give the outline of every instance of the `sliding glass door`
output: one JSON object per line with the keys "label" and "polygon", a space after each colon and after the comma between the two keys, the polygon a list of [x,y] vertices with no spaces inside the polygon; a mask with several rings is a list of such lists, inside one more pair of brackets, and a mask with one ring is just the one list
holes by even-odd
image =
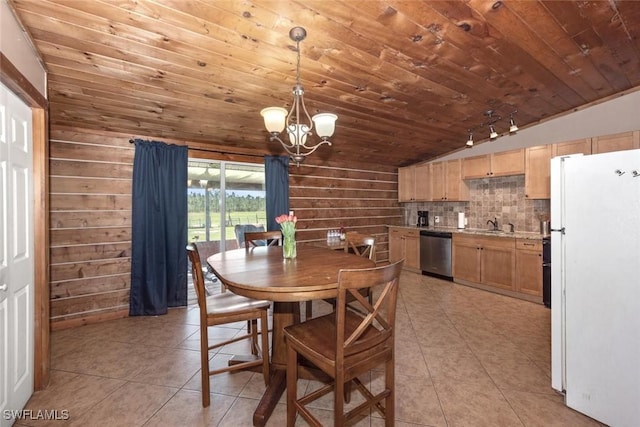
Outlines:
{"label": "sliding glass door", "polygon": [[245,224],[266,225],[266,209],[264,165],[200,160],[190,158],[188,172],[188,210],[189,214],[188,231],[189,241],[202,242],[211,242],[209,252],[213,253],[236,248],[238,244],[234,231],[236,225]]}

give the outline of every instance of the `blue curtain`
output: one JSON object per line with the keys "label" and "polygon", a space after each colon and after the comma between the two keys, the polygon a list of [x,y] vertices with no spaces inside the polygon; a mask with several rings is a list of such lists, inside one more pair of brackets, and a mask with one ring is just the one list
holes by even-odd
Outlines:
{"label": "blue curtain", "polygon": [[187,174],[188,150],[186,146],[169,145],[161,142],[136,140],[133,172],[131,285],[130,298],[130,315],[157,315],[166,314],[169,307],[187,306],[187,256],[185,248],[187,241]]}
{"label": "blue curtain", "polygon": [[265,156],[265,183],[266,199],[267,231],[280,230],[280,225],[276,223],[275,218],[280,215],[289,213],[289,156]]}

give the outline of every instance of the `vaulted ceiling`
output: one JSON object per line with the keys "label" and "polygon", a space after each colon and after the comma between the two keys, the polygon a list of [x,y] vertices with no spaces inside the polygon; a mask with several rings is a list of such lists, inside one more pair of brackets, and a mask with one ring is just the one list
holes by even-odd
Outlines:
{"label": "vaulted ceiling", "polygon": [[259,112],[265,106],[291,107],[297,52],[287,33],[294,26],[303,26],[309,35],[301,44],[301,77],[309,113],[332,112],[339,116],[332,147],[322,147],[312,155],[322,161],[345,159],[399,166],[425,160],[462,148],[471,128],[477,141],[487,136],[485,111],[490,110],[503,119],[495,124],[499,133],[507,132],[509,113],[518,110],[514,117],[521,128],[640,85],[640,1],[518,1],[316,0],[312,1],[174,0],[8,0],[47,68],[51,125],[121,132],[133,136],[148,136],[204,143],[219,151],[240,154],[284,153],[278,143],[269,141]]}

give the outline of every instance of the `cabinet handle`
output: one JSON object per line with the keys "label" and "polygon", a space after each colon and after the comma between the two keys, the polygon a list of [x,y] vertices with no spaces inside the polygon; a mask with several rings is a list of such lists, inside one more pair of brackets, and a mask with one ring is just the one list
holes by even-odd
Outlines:
{"label": "cabinet handle", "polygon": [[523,243],[524,246],[535,246],[535,244],[533,243]]}

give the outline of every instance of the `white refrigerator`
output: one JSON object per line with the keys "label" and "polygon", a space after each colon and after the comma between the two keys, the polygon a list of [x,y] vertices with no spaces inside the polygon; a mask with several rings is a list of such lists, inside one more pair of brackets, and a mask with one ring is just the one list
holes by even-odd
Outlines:
{"label": "white refrigerator", "polygon": [[559,157],[551,159],[551,245],[552,387],[565,394],[566,405],[601,422],[615,427],[640,426],[640,149],[595,155]]}

